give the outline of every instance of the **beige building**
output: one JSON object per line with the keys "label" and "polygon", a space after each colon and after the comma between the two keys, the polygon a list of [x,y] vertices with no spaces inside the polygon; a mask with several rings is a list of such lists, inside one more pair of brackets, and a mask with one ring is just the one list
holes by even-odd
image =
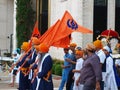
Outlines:
{"label": "beige building", "polygon": [[11,44],[12,40],[11,42],[12,39],[13,33],[13,15],[14,11],[12,10],[14,9],[13,5],[14,7],[13,0],[0,0],[0,47],[1,53],[5,52],[9,52],[10,51],[10,47],[13,47],[11,46],[12,42]]}
{"label": "beige building", "polygon": [[[119,19],[120,14],[117,12],[120,12],[120,0],[33,0],[33,4],[34,8],[37,12],[37,16],[40,22],[40,29],[44,30],[45,28],[45,31],[47,26],[48,28],[52,25],[59,19],[61,19],[65,11],[67,9],[76,21],[79,24],[83,26],[92,30],[93,30],[94,34],[89,34],[73,33],[72,36],[72,42],[74,42],[78,44],[78,46],[84,47],[86,44],[86,43],[91,42],[96,39],[97,36],[103,31],[110,28],[119,32],[120,33],[119,28],[120,30],[120,24],[119,26],[120,21],[120,17]],[[10,51],[11,47],[14,49],[16,48],[16,41],[15,34],[16,36],[15,28],[16,24],[15,17],[16,14],[15,9],[15,4],[14,4],[16,0],[0,0],[0,29],[1,27],[0,40],[1,44],[0,45],[0,49],[2,50],[6,49],[6,50]],[[63,59],[63,52],[61,48],[50,47],[50,53],[54,58]],[[13,34],[13,35],[11,40],[11,35]],[[11,46],[11,41],[12,40],[12,44]],[[44,22],[44,26],[43,24]]]}

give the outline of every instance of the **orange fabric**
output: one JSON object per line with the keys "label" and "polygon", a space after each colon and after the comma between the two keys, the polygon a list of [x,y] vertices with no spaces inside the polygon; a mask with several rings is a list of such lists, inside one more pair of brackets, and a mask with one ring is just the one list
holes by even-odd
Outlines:
{"label": "orange fabric", "polygon": [[66,37],[60,40],[53,43],[52,46],[65,48],[69,46],[71,39],[69,36]]}
{"label": "orange fabric", "polygon": [[34,48],[37,50],[35,51],[39,51],[39,45],[34,45]]}
{"label": "orange fabric", "polygon": [[[50,46],[56,46],[56,47],[65,47],[66,45],[65,43],[69,43],[69,41],[66,40],[69,40],[68,37],[65,38],[61,41],[61,40],[54,42],[55,37],[57,32],[58,33],[58,27],[60,23],[60,20],[59,20],[52,26],[40,37],[40,42],[46,44],[50,47]],[[64,42],[66,42],[64,43]],[[63,42],[62,42],[63,41]],[[64,46],[65,45],[65,46]]]}
{"label": "orange fabric", "polygon": [[40,42],[43,43],[47,44],[49,47],[52,46],[59,47],[63,47],[63,48],[69,45],[70,43],[71,38],[68,36],[72,35],[70,34],[75,31],[85,33],[92,33],[92,31],[83,27],[78,25],[73,19],[71,15],[66,11],[61,21],[59,20],[45,32],[40,38]]}
{"label": "orange fabric", "polygon": [[72,43],[71,42],[70,47],[76,47],[78,45],[76,43]]}
{"label": "orange fabric", "polygon": [[30,37],[35,37],[40,38],[41,35],[38,28],[38,21],[36,21],[32,34],[33,35]]}
{"label": "orange fabric", "polygon": [[68,11],[66,11],[61,21],[56,34],[54,38],[56,39],[53,41],[57,41],[60,40],[65,37],[69,35],[73,32],[77,32],[86,33],[92,33],[92,31],[88,29],[77,24],[75,20],[73,18]]}
{"label": "orange fabric", "polygon": [[60,20],[58,20],[55,24],[48,29],[40,38],[40,43],[43,43],[49,45],[47,46],[51,46],[53,42],[55,36],[60,22]]}
{"label": "orange fabric", "polygon": [[83,51],[77,50],[76,49],[75,54],[79,55],[82,56],[83,56]]}
{"label": "orange fabric", "polygon": [[39,45],[40,43],[39,39],[36,37],[32,37],[32,39],[31,39],[33,44],[35,45]]}
{"label": "orange fabric", "polygon": [[39,45],[35,46],[36,50],[37,50],[43,53],[47,53],[49,50],[49,48],[46,44],[42,43]]}
{"label": "orange fabric", "polygon": [[23,49],[26,53],[29,49],[29,43],[27,42],[23,42],[22,46],[21,44],[21,49]]}
{"label": "orange fabric", "polygon": [[21,69],[20,69],[23,74],[26,75],[26,74],[29,69],[29,67],[27,68],[22,67]]}
{"label": "orange fabric", "polygon": [[41,35],[38,28],[38,21],[36,21],[32,34],[30,40],[30,46],[29,47],[33,46],[32,45],[32,37],[35,37],[40,38],[41,36]]}
{"label": "orange fabric", "polygon": [[[56,35],[56,33],[59,33],[58,29],[60,22],[60,20],[58,20],[55,24],[48,29],[40,38],[40,42],[43,43],[47,44],[49,47],[52,46],[58,47],[62,47],[63,48],[68,46],[70,42],[71,38],[71,36],[69,35],[65,37],[60,39],[60,40],[55,41],[56,37],[55,39]],[[58,37],[59,37],[59,36],[58,35]]]}
{"label": "orange fabric", "polygon": [[103,47],[101,40],[97,40],[92,43],[94,44],[96,48],[102,49]]}

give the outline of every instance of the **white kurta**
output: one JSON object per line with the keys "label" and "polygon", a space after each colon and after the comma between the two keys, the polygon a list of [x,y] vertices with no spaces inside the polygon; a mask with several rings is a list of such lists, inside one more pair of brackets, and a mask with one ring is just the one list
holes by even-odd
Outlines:
{"label": "white kurta", "polygon": [[[80,75],[80,73],[76,73],[78,72],[74,73],[74,77],[75,77],[74,83],[73,90],[81,90],[80,87],[81,89],[80,83],[77,87],[76,84],[76,79],[77,81]],[[81,58],[77,60],[75,70],[81,70],[83,63],[84,60]]]}
{"label": "white kurta", "polygon": [[[104,64],[106,56],[102,49],[101,49],[97,52],[96,53],[98,56],[100,60],[100,63],[103,64]],[[107,72],[102,72],[102,81],[105,81],[105,77],[104,77],[106,73]]]}
{"label": "white kurta", "polygon": [[113,61],[112,57],[109,56],[106,60],[106,72],[105,81],[105,85],[104,90],[118,90],[115,78],[113,67]]}

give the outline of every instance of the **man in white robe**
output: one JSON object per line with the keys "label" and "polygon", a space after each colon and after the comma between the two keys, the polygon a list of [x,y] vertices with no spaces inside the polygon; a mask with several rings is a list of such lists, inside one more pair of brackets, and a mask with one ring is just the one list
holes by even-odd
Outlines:
{"label": "man in white robe", "polygon": [[105,82],[104,90],[118,90],[118,88],[116,83],[115,76],[113,68],[113,59],[110,54],[109,51],[110,53],[110,48],[108,46],[104,46],[106,47],[103,47],[103,50],[106,55],[106,69]]}

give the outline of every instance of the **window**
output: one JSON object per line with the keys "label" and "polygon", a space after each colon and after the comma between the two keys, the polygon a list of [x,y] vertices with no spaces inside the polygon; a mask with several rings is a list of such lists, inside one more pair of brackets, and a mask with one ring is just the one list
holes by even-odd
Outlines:
{"label": "window", "polygon": [[38,14],[39,22],[39,28],[41,32],[41,34],[44,34],[45,32],[48,28],[48,0],[39,0],[39,16]]}
{"label": "window", "polygon": [[115,18],[115,29],[118,33],[120,30],[120,0],[116,0],[116,5]]}
{"label": "window", "polygon": [[101,32],[107,29],[107,0],[94,0],[94,15],[93,13],[94,17],[93,26],[94,24],[93,28],[94,32],[93,38],[95,41],[98,36],[99,34],[100,36]]}
{"label": "window", "polygon": [[106,6],[107,2],[107,0],[94,0],[94,5],[97,6]]}

